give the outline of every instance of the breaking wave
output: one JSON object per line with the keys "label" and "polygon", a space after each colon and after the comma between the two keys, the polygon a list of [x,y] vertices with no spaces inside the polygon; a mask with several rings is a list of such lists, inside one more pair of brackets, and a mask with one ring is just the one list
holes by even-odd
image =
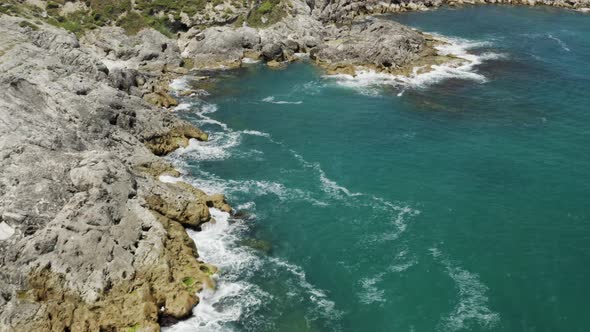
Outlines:
{"label": "breaking wave", "polygon": [[231,224],[229,214],[216,209],[210,208],[211,215],[215,222],[205,224],[199,232],[188,230],[189,235],[197,245],[200,258],[209,263],[219,268],[220,272],[213,276],[217,285],[215,290],[205,288],[200,294],[200,302],[193,310],[194,316],[171,327],[163,330],[171,332],[207,331],[234,331],[232,323],[238,322],[251,316],[266,302],[270,300],[271,296],[256,285],[246,280],[263,267],[263,261],[250,249],[237,245],[243,233],[247,231],[248,226],[244,221],[234,220]]}
{"label": "breaking wave", "polygon": [[[251,200],[262,196],[271,195],[282,201],[302,201],[316,207],[326,207],[333,203],[385,212],[390,218],[385,224],[387,230],[376,235],[380,241],[397,239],[406,229],[411,217],[420,212],[406,205],[395,203],[364,193],[353,191],[329,177],[318,162],[307,162],[301,155],[290,149],[284,144],[273,139],[270,134],[255,130],[234,130],[224,123],[209,116],[218,110],[217,106],[194,97],[182,102],[176,109],[183,112],[197,125],[207,128],[210,135],[208,141],[190,140],[188,146],[175,151],[168,158],[184,175],[177,177],[162,175],[160,181],[172,183],[182,181],[189,183],[209,194],[223,193],[233,202],[237,204],[236,209],[245,209],[249,214],[256,209],[256,204]],[[279,276],[289,287],[286,299],[305,304],[305,320],[309,323],[320,319],[334,330],[339,330],[340,319],[344,314],[326,292],[309,281],[303,268],[278,257],[263,255],[253,249],[240,244],[241,240],[249,236],[251,223],[239,220],[232,220],[229,214],[212,208],[210,213],[217,222],[204,225],[202,231],[188,233],[195,240],[201,259],[220,268],[220,272],[214,276],[218,285],[215,291],[207,289],[200,293],[201,302],[194,309],[194,317],[166,329],[171,332],[194,331],[234,331],[238,325],[252,331],[272,329],[272,319],[262,318],[260,312],[268,312],[266,306],[273,305],[285,306],[284,310],[289,310],[289,303],[280,303],[270,294],[251,278],[264,276],[273,279]],[[281,146],[281,150],[294,158],[305,172],[315,176],[317,189],[304,189],[285,184],[280,180],[240,179],[223,178],[200,166],[198,162],[223,160],[238,157],[245,135]],[[360,299],[363,303],[384,302],[383,291],[377,287],[381,279],[386,273],[399,273],[410,267],[413,262],[397,262],[373,279],[364,279],[360,284],[366,295]],[[269,96],[265,102],[282,103]],[[180,80],[175,86],[183,87]],[[242,197],[247,197],[249,201],[244,202]],[[301,102],[283,102],[299,104]],[[257,154],[264,153],[256,150]]]}
{"label": "breaking wave", "polygon": [[452,56],[456,59],[440,65],[431,65],[429,69],[425,66],[415,67],[409,76],[380,73],[370,70],[359,70],[355,76],[343,74],[323,76],[329,79],[334,79],[338,85],[358,90],[362,95],[377,96],[381,94],[381,86],[392,86],[401,90],[397,95],[401,97],[407,88],[424,88],[448,79],[456,79],[471,80],[480,83],[487,83],[487,78],[476,71],[477,67],[486,61],[504,58],[504,54],[489,52],[475,55],[471,50],[492,46],[490,42],[482,41],[473,41],[464,39],[445,37],[434,34],[443,43],[435,47],[440,55]]}

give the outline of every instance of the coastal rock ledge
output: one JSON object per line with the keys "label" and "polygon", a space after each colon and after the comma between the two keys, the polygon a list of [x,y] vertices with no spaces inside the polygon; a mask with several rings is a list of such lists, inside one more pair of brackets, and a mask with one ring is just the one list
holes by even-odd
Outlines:
{"label": "coastal rock ledge", "polygon": [[199,260],[195,245],[185,231],[185,227],[196,228],[210,220],[209,207],[231,210],[221,195],[210,196],[186,184],[166,184],[157,179],[162,174],[179,175],[172,167],[159,157],[188,144],[189,139],[207,140],[207,134],[171,115],[169,111],[150,105],[141,97],[152,91],[157,82],[137,70],[108,68],[92,49],[80,44],[75,35],[43,23],[34,23],[21,18],[0,14],[0,203],[0,331],[160,331],[160,322],[188,317],[199,300],[196,294],[205,286],[213,287],[211,276],[217,269]]}
{"label": "coastal rock ledge", "polygon": [[232,212],[223,195],[208,195],[186,183],[166,183],[159,181],[160,175],[181,175],[161,157],[195,140],[206,141],[209,135],[168,111],[179,102],[167,92],[170,79],[193,70],[234,68],[260,59],[276,70],[307,56],[328,73],[355,75],[358,69],[408,76],[418,67],[424,72],[435,65],[458,60],[451,55],[438,54],[437,47],[445,41],[373,15],[412,10],[424,10],[444,5],[495,3],[554,6],[590,12],[590,0],[404,0],[400,1],[360,0],[223,1],[217,5],[204,1],[182,1],[168,9],[159,1],[1,0],[0,11],[0,331],[159,331],[161,325],[190,316],[202,287],[214,287],[212,276],[217,268],[199,260],[198,249],[184,228],[198,229],[211,219],[209,208]]}

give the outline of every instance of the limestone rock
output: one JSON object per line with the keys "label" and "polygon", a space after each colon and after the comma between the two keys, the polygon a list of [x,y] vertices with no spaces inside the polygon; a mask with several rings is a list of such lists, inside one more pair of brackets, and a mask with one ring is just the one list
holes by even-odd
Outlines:
{"label": "limestone rock", "polygon": [[181,125],[171,129],[167,132],[154,134],[145,138],[145,144],[153,153],[160,156],[165,155],[175,150],[180,147],[186,147],[189,143],[189,139],[193,138],[201,141],[205,141],[208,139],[208,135],[192,125]]}
{"label": "limestone rock", "polygon": [[256,30],[252,28],[244,27],[233,29],[230,27],[212,27],[201,31],[194,28],[182,36],[178,41],[183,57],[192,59],[197,68],[214,68],[239,66],[245,50],[251,50],[256,48],[260,43],[260,38]]}
{"label": "limestone rock", "polygon": [[213,207],[222,211],[230,213],[232,210],[231,206],[228,204],[226,200],[224,195],[220,194],[215,194],[206,197],[206,202],[207,206],[212,207]]}
{"label": "limestone rock", "polygon": [[151,187],[149,194],[146,194],[145,200],[150,209],[158,212],[162,215],[168,218],[178,222],[184,226],[196,228],[203,223],[209,221],[210,217],[208,207],[208,203],[201,194],[196,196],[194,192],[173,184],[162,183]]}
{"label": "limestone rock", "polygon": [[283,59],[283,50],[280,43],[271,43],[271,44],[267,44],[263,46],[262,51],[262,55],[266,60],[271,61],[271,60],[278,61],[282,61]]}
{"label": "limestone rock", "polygon": [[331,69],[343,68],[348,72],[352,66],[363,66],[385,71],[398,69],[411,63],[418,59],[427,46],[423,35],[402,25],[395,22],[375,19],[356,23],[339,31],[335,39],[329,41],[311,52],[311,57],[317,62]]}
{"label": "limestone rock", "polygon": [[[163,184],[156,179],[161,174],[175,171],[152,153],[165,154],[180,146],[187,145],[190,138],[207,139],[207,134],[166,112],[152,107],[139,96],[154,74],[139,67],[106,67],[98,48],[79,43],[74,35],[49,25],[39,24],[39,29],[14,29],[22,19],[0,14],[0,116],[4,119],[0,124],[0,253],[0,330],[5,331],[112,331],[131,329],[157,332],[159,316],[186,317],[198,301],[197,292],[206,286],[213,286],[210,276],[216,269],[199,261],[196,248],[181,223],[193,225],[208,220],[207,200],[182,186]],[[141,57],[141,47],[137,51],[121,51],[116,60],[133,62]],[[161,209],[147,203],[156,194],[165,201]]]}

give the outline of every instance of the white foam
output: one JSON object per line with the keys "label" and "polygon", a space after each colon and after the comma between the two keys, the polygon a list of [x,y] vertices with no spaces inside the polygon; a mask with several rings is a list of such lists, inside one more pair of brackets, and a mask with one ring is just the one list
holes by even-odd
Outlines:
{"label": "white foam", "polygon": [[247,202],[236,206],[236,209],[237,211],[242,210],[252,210],[254,209],[256,205],[255,202],[251,201],[252,202]]}
{"label": "white foam", "polygon": [[304,201],[316,206],[326,206],[327,203],[317,199],[309,192],[299,189],[288,188],[284,185],[278,182],[254,180],[222,180],[217,177],[210,174],[205,175],[188,181],[192,184],[208,194],[219,193],[223,193],[227,195],[231,195],[237,193],[242,193],[247,194],[251,197],[258,197],[268,195],[273,195],[282,201]]}
{"label": "white foam", "polygon": [[239,132],[230,132],[226,133],[212,133],[210,136],[208,141],[199,141],[195,139],[190,139],[187,147],[181,147],[174,152],[175,155],[190,155],[191,159],[200,161],[209,160],[220,160],[227,159],[231,154],[229,149],[240,144],[241,137]]}
{"label": "white foam", "polygon": [[176,91],[180,91],[189,89],[190,88],[189,84],[190,78],[191,77],[185,76],[174,79],[170,82],[169,86],[172,90]]}
{"label": "white foam", "polygon": [[159,177],[159,181],[166,183],[175,183],[183,181],[184,180],[180,177],[175,177],[168,175],[160,175]]}
{"label": "white foam", "polygon": [[243,130],[242,133],[249,135],[255,136],[266,137],[270,137],[270,134],[254,130]]}
{"label": "white foam", "polygon": [[489,288],[480,281],[478,275],[453,264],[438,248],[429,248],[430,252],[435,259],[439,260],[444,267],[448,275],[454,282],[458,291],[458,301],[451,313],[444,317],[439,324],[438,330],[445,331],[456,331],[469,329],[473,322],[485,328],[493,328],[500,320],[499,314],[492,311],[488,306],[488,298],[486,294]]}
{"label": "white foam", "polygon": [[200,114],[207,114],[216,112],[218,109],[217,105],[215,104],[206,103],[202,106]]}
{"label": "white foam", "polygon": [[387,271],[389,272],[396,273],[400,273],[405,271],[411,267],[417,264],[418,263],[414,260],[412,260],[410,261],[398,264],[394,264],[387,267]]}
{"label": "white foam", "polygon": [[363,194],[353,192],[342,186],[341,186],[336,182],[328,178],[324,172],[317,163],[317,169],[320,175],[320,180],[322,185],[322,189],[326,192],[335,195],[339,195],[339,193],[342,193],[349,197],[357,196],[361,196]]}
{"label": "white foam", "polygon": [[216,120],[206,115],[207,114],[215,113],[218,109],[217,105],[201,102],[199,104],[199,111],[196,112],[196,115],[201,119],[197,120],[197,124],[209,124],[216,125],[222,128],[224,130],[228,132],[229,128],[226,124]]}
{"label": "white foam", "polygon": [[300,101],[277,101],[274,96],[268,96],[270,97],[263,98],[262,101],[264,102],[276,104],[301,104],[304,102]]}
{"label": "white foam", "polygon": [[360,282],[362,291],[358,294],[361,303],[366,304],[371,304],[377,302],[382,303],[386,302],[385,295],[385,290],[377,288],[376,284],[382,281],[383,273],[382,273],[370,278],[363,278]]}
{"label": "white foam", "polygon": [[335,181],[328,178],[319,163],[311,163],[307,161],[299,154],[293,150],[289,150],[294,157],[305,167],[314,169],[318,173],[320,182],[322,186],[322,190],[327,193],[332,195],[335,198],[341,198],[341,193],[349,197],[361,196],[363,194],[361,193],[352,192],[345,187],[340,185]]}
{"label": "white foam", "polygon": [[382,242],[394,241],[398,239],[406,232],[408,225],[412,218],[420,214],[420,211],[404,204],[390,202],[382,198],[374,196],[371,196],[369,201],[371,209],[382,210],[391,216],[389,222],[393,227],[385,231],[381,231],[377,234],[370,234],[365,237],[365,241],[370,244],[377,242],[377,243]]}
{"label": "white foam", "polygon": [[215,222],[205,224],[199,232],[188,230],[188,234],[195,242],[201,259],[219,268],[219,272],[214,277],[217,283],[216,290],[206,289],[199,294],[200,302],[193,310],[194,317],[163,330],[172,332],[205,331],[229,331],[233,330],[227,323],[237,322],[256,310],[264,301],[268,301],[270,295],[264,292],[257,285],[244,281],[262,267],[263,262],[249,249],[234,245],[239,241],[240,231],[244,231],[246,227],[244,223],[238,220],[230,224],[228,213],[212,208],[210,208],[211,215]]}
{"label": "white foam", "polygon": [[558,38],[553,36],[552,34],[548,34],[548,38],[553,40],[557,42],[562,49],[568,52],[571,52],[571,50],[567,45],[567,44]]}
{"label": "white foam", "polygon": [[486,53],[479,55],[468,52],[473,49],[489,46],[490,42],[480,41],[472,41],[463,39],[438,36],[436,37],[444,43],[436,47],[438,54],[443,55],[454,56],[456,59],[440,65],[431,65],[429,72],[424,70],[424,66],[415,67],[409,76],[399,75],[394,75],[376,72],[372,70],[358,70],[355,76],[343,74],[331,75],[324,75],[325,78],[335,79],[338,85],[358,90],[362,94],[370,96],[376,96],[380,95],[380,86],[394,86],[402,89],[397,95],[401,97],[407,88],[424,88],[442,81],[454,78],[458,79],[471,80],[481,83],[487,82],[486,77],[476,72],[475,68],[480,65],[485,61],[505,57],[505,55],[496,53]]}
{"label": "white foam", "polygon": [[269,260],[277,266],[285,268],[288,271],[294,276],[295,276],[298,282],[298,286],[307,293],[307,297],[314,305],[318,311],[309,313],[308,319],[314,320],[320,317],[330,320],[338,320],[343,314],[343,312],[337,310],[334,302],[330,300],[324,291],[315,287],[307,281],[305,273],[301,267],[295,265],[274,257]]}
{"label": "white foam", "polygon": [[309,55],[310,54],[306,53],[297,52],[293,54],[294,57],[298,59],[305,59],[309,58]]}
{"label": "white foam", "polygon": [[245,64],[255,64],[260,62],[261,61],[256,59],[245,57],[242,59],[242,63]]}
{"label": "white foam", "polygon": [[353,205],[357,207],[365,207],[371,210],[381,210],[391,217],[390,222],[393,227],[385,231],[381,231],[377,234],[369,234],[364,237],[365,241],[369,243],[392,241],[397,240],[407,229],[408,223],[412,217],[419,215],[420,211],[404,204],[397,204],[376,196],[358,192],[354,192],[332,180],[327,177],[324,171],[319,163],[312,163],[307,161],[299,154],[293,150],[289,150],[294,157],[305,167],[315,170],[318,176],[322,191],[328,194],[330,198],[338,200],[347,205]]}
{"label": "white foam", "polygon": [[417,260],[407,260],[407,250],[403,250],[396,255],[394,262],[385,269],[386,270],[371,277],[366,277],[360,280],[360,290],[357,295],[362,303],[367,305],[375,303],[382,303],[387,301],[385,294],[385,289],[379,289],[378,284],[382,282],[384,277],[388,274],[395,273],[400,273],[417,264]]}
{"label": "white foam", "polygon": [[181,103],[172,109],[174,110],[172,111],[187,111],[191,109],[192,105],[189,103]]}
{"label": "white foam", "polygon": [[290,93],[298,95],[306,94],[309,95],[317,95],[321,93],[322,91],[327,85],[321,81],[315,80],[314,80],[301,84],[299,84],[295,85]]}
{"label": "white foam", "polygon": [[229,214],[213,208],[209,210],[216,223],[206,223],[200,232],[188,230],[189,235],[196,243],[200,258],[209,263],[219,267],[219,272],[213,276],[217,283],[216,290],[205,289],[199,294],[200,302],[193,310],[193,317],[162,330],[171,332],[208,331],[233,331],[232,323],[250,319],[257,320],[253,316],[260,307],[272,301],[272,296],[247,280],[256,274],[262,275],[261,271],[270,269],[265,264],[270,264],[271,269],[283,269],[293,277],[298,286],[298,292],[303,292],[308,300],[313,304],[313,310],[309,310],[306,319],[313,320],[320,317],[330,320],[338,319],[342,313],[335,308],[334,302],[329,299],[324,291],[315,287],[307,281],[305,273],[302,268],[278,258],[265,259],[255,255],[251,249],[236,245],[241,235],[247,228],[247,223],[237,220],[229,223]]}

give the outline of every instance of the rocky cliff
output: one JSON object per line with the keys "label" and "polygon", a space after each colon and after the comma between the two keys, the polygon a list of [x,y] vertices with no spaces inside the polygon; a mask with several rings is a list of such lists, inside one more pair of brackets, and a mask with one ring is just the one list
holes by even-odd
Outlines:
{"label": "rocky cliff", "polygon": [[[357,67],[404,75],[416,64],[424,65],[449,60],[436,54],[436,39],[393,22],[364,17],[369,14],[421,9],[466,1],[390,1],[322,0],[208,1],[90,0],[84,1],[4,0],[0,5],[0,235],[0,331],[158,331],[162,321],[185,318],[198,302],[198,292],[209,284],[216,268],[200,261],[196,247],[185,231],[185,227],[197,228],[210,220],[209,207],[232,211],[221,195],[210,196],[184,183],[168,184],[158,181],[159,175],[178,173],[160,157],[193,140],[207,140],[207,134],[173,116],[167,109],[177,103],[167,92],[167,80],[195,69],[239,67],[246,58],[260,58],[277,67],[306,55],[329,72],[354,74]],[[590,7],[589,0],[544,0],[540,2],[516,0],[509,3],[549,5],[570,8]]]}
{"label": "rocky cliff", "polygon": [[100,46],[84,47],[73,34],[51,26],[4,15],[0,19],[0,165],[2,172],[0,179],[0,331],[113,331],[128,328],[145,331],[159,331],[158,320],[164,317],[181,318],[187,316],[198,301],[197,293],[204,285],[211,284],[210,276],[216,268],[199,261],[195,245],[185,232],[184,227],[198,228],[200,224],[210,220],[208,205],[228,209],[221,198],[208,196],[191,186],[166,184],[157,181],[158,174],[177,172],[158,157],[188,143],[190,138],[206,140],[207,134],[141,99],[157,90],[156,76],[143,68],[142,63],[147,58],[154,61],[149,64],[172,67],[175,59],[167,53],[165,43],[168,39],[158,33],[150,32],[135,38],[143,38],[141,50],[126,53],[127,60],[138,68],[130,69],[105,60],[97,51]]}

